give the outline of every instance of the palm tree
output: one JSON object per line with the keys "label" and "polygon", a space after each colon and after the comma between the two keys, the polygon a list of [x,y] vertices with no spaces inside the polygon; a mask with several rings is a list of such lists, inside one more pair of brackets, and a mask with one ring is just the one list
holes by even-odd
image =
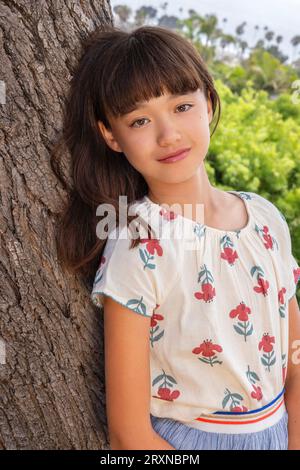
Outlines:
{"label": "palm tree", "polygon": [[266,32],[265,36],[266,40],[270,42],[270,40],[271,42],[273,38],[275,33],[273,31],[269,30],[270,31]]}
{"label": "palm tree", "polygon": [[176,16],[172,15],[167,15],[165,14],[160,17],[158,21],[158,25],[169,29],[181,29],[182,27],[182,26],[179,20]]}
{"label": "palm tree", "polygon": [[147,23],[151,22],[152,19],[156,17],[157,13],[157,9],[154,8],[150,6],[143,6],[136,10],[135,17],[135,22],[136,26],[140,26]]}
{"label": "palm tree", "polygon": [[265,40],[261,39],[258,41],[257,42],[255,46],[255,48],[262,49],[264,48],[264,41]]}
{"label": "palm tree", "polygon": [[217,28],[218,23],[218,19],[216,15],[212,14],[206,14],[205,17],[200,17],[200,22],[201,34],[203,34],[206,38],[205,47],[209,47],[207,46],[212,45],[218,37],[220,37],[221,33],[220,29]]}
{"label": "palm tree", "polygon": [[123,26],[128,23],[129,18],[132,12],[131,8],[130,8],[126,5],[117,5],[113,8],[113,12],[117,15],[120,25]]}
{"label": "palm tree", "polygon": [[227,46],[231,44],[235,44],[236,43],[236,39],[232,35],[228,34],[223,34],[220,41],[220,45],[222,49],[222,56],[224,57],[225,50]]}
{"label": "palm tree", "polygon": [[160,4],[160,8],[163,10],[166,10],[168,5],[168,2],[164,2],[161,6]]}
{"label": "palm tree", "polygon": [[244,22],[237,26],[235,31],[238,36],[240,36],[244,35],[245,31],[245,27],[247,24],[248,23],[244,21]]}
{"label": "palm tree", "polygon": [[254,44],[257,38],[257,35],[260,28],[260,27],[259,25],[255,25],[254,29],[255,29],[253,40],[253,42]]}
{"label": "palm tree", "polygon": [[293,57],[295,56],[297,49],[300,43],[300,35],[297,35],[293,37],[290,42],[291,42],[292,45],[294,49],[293,50]]}
{"label": "palm tree", "polygon": [[240,59],[243,60],[243,56],[245,51],[248,47],[248,43],[245,41],[240,41],[240,51],[241,49]]}

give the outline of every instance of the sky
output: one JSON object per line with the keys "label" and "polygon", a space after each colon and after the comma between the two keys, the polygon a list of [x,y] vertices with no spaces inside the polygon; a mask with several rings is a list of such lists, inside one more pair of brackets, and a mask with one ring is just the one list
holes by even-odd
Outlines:
{"label": "sky", "polygon": [[[209,13],[215,13],[219,19],[220,25],[225,32],[234,33],[236,26],[246,20],[245,37],[251,46],[255,38],[255,33],[254,26],[258,24],[262,30],[265,25],[275,33],[275,35],[282,35],[285,39],[280,45],[285,54],[291,57],[292,49],[289,43],[290,39],[296,35],[300,35],[300,0],[253,0],[246,2],[234,0],[169,0],[166,12],[169,15],[174,15],[180,18],[188,17],[188,9],[193,9],[201,15]],[[110,0],[112,8],[120,4],[126,4],[134,11],[142,6],[151,6],[158,9],[158,16],[162,16],[163,10],[159,7],[165,2],[162,0],[118,0]],[[226,24],[221,22],[225,16],[228,20]],[[257,34],[256,40],[263,35]],[[182,14],[178,9],[183,8]]]}

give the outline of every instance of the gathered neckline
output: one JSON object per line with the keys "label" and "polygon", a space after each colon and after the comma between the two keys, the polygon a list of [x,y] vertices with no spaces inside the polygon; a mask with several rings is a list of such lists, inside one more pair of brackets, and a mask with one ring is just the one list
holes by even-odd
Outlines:
{"label": "gathered neckline", "polygon": [[[247,222],[245,226],[239,229],[231,230],[221,229],[209,226],[204,223],[200,223],[190,218],[181,215],[176,213],[175,221],[179,218],[190,223],[195,226],[200,226],[208,232],[214,234],[243,234],[249,231],[252,227],[252,216],[249,204],[248,205],[247,199],[241,196],[239,191],[229,190],[224,192],[232,193],[241,199],[244,203],[248,218]],[[142,198],[149,204],[153,206],[162,209],[166,209],[162,206],[154,202],[146,195]]]}

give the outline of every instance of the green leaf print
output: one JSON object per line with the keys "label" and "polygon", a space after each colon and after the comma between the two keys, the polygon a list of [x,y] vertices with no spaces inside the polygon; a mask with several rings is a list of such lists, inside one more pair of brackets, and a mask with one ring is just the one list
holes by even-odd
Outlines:
{"label": "green leaf print", "polygon": [[239,400],[243,400],[243,398],[240,394],[236,393],[233,393],[232,396],[233,397]]}
{"label": "green leaf print", "polygon": [[238,334],[244,335],[244,331],[241,330],[238,326],[234,325],[233,326],[235,330]]}
{"label": "green leaf print", "polygon": [[[144,315],[148,314],[147,313],[145,304],[141,301],[143,300],[143,295],[140,300],[136,299],[131,299],[127,302],[126,306],[139,313],[141,313]],[[131,307],[135,305],[137,306],[134,308]]]}
{"label": "green leaf print", "polygon": [[152,256],[145,250],[139,249],[139,253],[142,260],[144,264],[144,270],[147,266],[148,267],[151,269],[155,269],[155,265],[154,265],[150,263],[149,264],[149,260],[153,260],[154,258],[154,256]]}
{"label": "green leaf print", "polygon": [[151,269],[155,269],[155,265],[151,264],[147,264],[147,267]]}
{"label": "green leaf print", "polygon": [[147,261],[143,250],[141,249],[139,249],[139,253],[141,258],[145,265],[146,263],[147,265]]}
{"label": "green leaf print", "polygon": [[252,324],[250,329],[246,334],[247,336],[251,335],[253,332],[253,326]]}
{"label": "green leaf print", "polygon": [[279,313],[281,318],[285,318],[285,306],[281,306],[279,309]]}
{"label": "green leaf print", "polygon": [[153,379],[152,386],[154,386],[164,378],[164,376],[162,375],[157,376],[154,380]]}
{"label": "green leaf print", "polygon": [[172,382],[174,383],[172,384],[177,384],[177,382],[172,376],[168,375],[166,375],[167,379],[171,381]]}
{"label": "green leaf print", "polygon": [[222,402],[222,408],[225,409],[228,402],[230,398],[230,394],[226,395]]}
{"label": "green leaf print", "polygon": [[103,273],[102,272],[98,272],[100,273],[96,274],[95,281],[94,280],[94,285],[98,283],[102,278],[103,277]]}
{"label": "green leaf print", "polygon": [[260,380],[258,376],[255,372],[250,372],[251,376],[257,381],[261,381]]}
{"label": "green leaf print", "polygon": [[151,338],[151,340],[152,342],[157,341],[164,335],[164,330],[162,331],[156,336]]}

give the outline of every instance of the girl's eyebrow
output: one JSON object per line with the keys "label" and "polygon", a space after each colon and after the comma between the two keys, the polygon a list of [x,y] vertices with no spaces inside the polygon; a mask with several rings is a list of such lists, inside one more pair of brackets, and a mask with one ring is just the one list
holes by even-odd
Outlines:
{"label": "girl's eyebrow", "polygon": [[[128,114],[134,111],[143,107],[147,107],[148,106],[147,101],[142,101],[135,103],[135,105],[125,114]],[[191,91],[187,91],[187,92],[171,94],[168,98],[168,101],[170,101],[181,96],[185,96],[190,94],[192,93]]]}

